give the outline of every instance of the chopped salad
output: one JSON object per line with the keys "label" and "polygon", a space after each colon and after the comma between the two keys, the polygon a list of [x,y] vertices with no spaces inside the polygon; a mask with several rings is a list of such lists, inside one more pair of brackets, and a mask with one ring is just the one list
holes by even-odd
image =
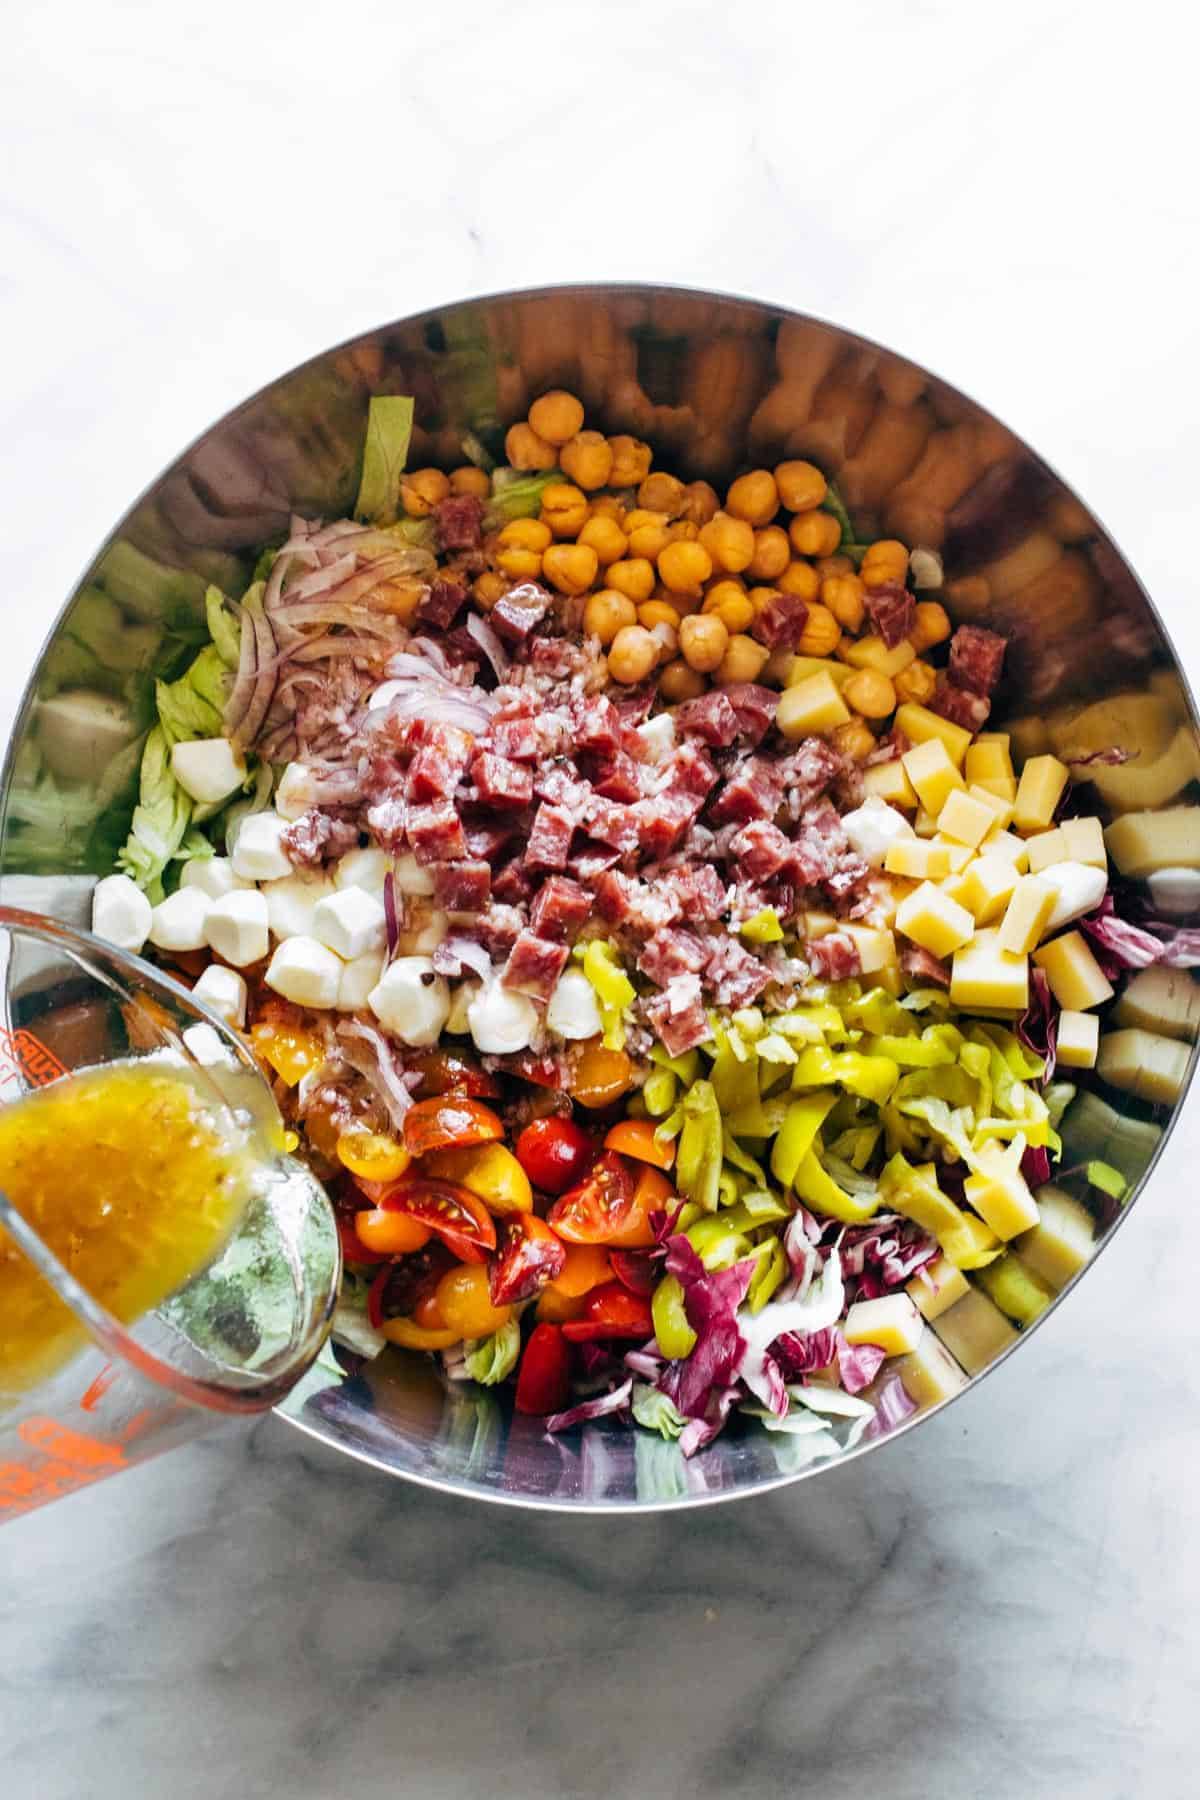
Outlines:
{"label": "chopped salad", "polygon": [[[96,933],[164,961],[250,1043],[336,1209],[346,1267],[334,1338],[358,1357],[396,1347],[440,1357],[448,1378],[511,1384],[513,1407],[558,1429],[611,1413],[698,1451],[736,1416],[843,1446],[961,1384],[982,1303],[1008,1333],[1035,1318],[1091,1250],[1093,1204],[1120,1200],[1127,1180],[1103,1155],[1063,1171],[1059,1125],[1083,1069],[1155,1103],[1177,1096],[1186,1070],[1197,934],[1118,918],[1107,858],[1131,877],[1172,873],[1171,812],[1128,813],[1107,831],[1087,784],[1124,762],[1079,721],[1074,755],[1024,753],[991,716],[1004,677],[1005,637],[949,618],[937,552],[891,539],[860,542],[835,488],[806,460],[747,470],[724,493],[654,466],[649,444],[588,428],[576,397],[551,391],[506,433],[500,465],[472,438],[458,469],[406,469],[414,402],[398,395],[372,400],[355,516],[295,520],[239,597],[208,590],[208,646],[158,692],[128,841],[93,901]],[[1145,970],[1128,987],[1101,1044],[1100,1017],[1125,969]]]}

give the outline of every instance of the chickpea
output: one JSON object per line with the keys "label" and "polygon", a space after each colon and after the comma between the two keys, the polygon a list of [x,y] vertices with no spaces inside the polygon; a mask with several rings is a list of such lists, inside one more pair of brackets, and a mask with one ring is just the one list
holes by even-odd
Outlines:
{"label": "chickpea", "polygon": [[546,486],[542,493],[541,519],[559,539],[576,538],[589,517],[589,505],[586,495],[572,484],[555,482]]}
{"label": "chickpea", "polygon": [[874,669],[860,669],[842,685],[841,693],[846,704],[867,719],[884,719],[894,712],[897,702],[896,690],[891,679]]}
{"label": "chickpea", "polygon": [[521,545],[500,548],[495,556],[498,566],[512,581],[535,580],[542,574],[543,556],[541,552]]}
{"label": "chickpea", "polygon": [[479,609],[485,612],[490,610],[501,597],[508,591],[510,583],[503,576],[491,571],[484,571],[476,577],[472,585],[472,595]]}
{"label": "chickpea", "polygon": [[628,535],[631,553],[635,556],[654,561],[669,540],[666,515],[638,508],[627,514],[624,527]]}
{"label": "chickpea", "polygon": [[698,594],[680,594],[669,589],[660,581],[656,586],[651,600],[664,602],[672,607],[681,618],[700,611],[702,595]]}
{"label": "chickpea", "polygon": [[860,629],[865,615],[864,592],[862,581],[855,574],[831,574],[821,580],[820,595],[821,601],[848,632],[856,632]]}
{"label": "chickpea", "polygon": [[940,603],[932,601],[919,601],[915,604],[912,628],[908,635],[918,654],[946,640],[951,635],[952,625],[946,610]]}
{"label": "chickpea", "polygon": [[851,558],[841,553],[837,553],[833,555],[817,559],[814,565],[819,576],[822,580],[829,576],[857,573],[855,565]]}
{"label": "chickpea", "polygon": [[637,603],[648,600],[654,591],[655,581],[654,565],[645,558],[635,557],[616,561],[610,565],[607,571],[607,579],[610,586],[626,594]]}
{"label": "chickpea", "polygon": [[727,513],[719,512],[700,530],[699,541],[708,552],[715,568],[727,573],[737,574],[747,568],[754,554],[754,530],[746,521],[733,519]]}
{"label": "chickpea", "polygon": [[769,525],[755,532],[754,553],[746,571],[750,576],[761,581],[773,581],[783,574],[791,559],[790,545],[786,531],[776,525]]}
{"label": "chickpea", "polygon": [[510,427],[505,438],[505,453],[508,464],[515,469],[526,471],[548,470],[556,466],[557,448],[537,435],[526,422],[520,422]]}
{"label": "chickpea", "polygon": [[665,514],[668,520],[679,516],[683,508],[685,492],[684,484],[676,477],[663,472],[654,472],[646,476],[638,486],[638,506]]}
{"label": "chickpea", "polygon": [[658,624],[666,624],[677,631],[681,623],[681,616],[674,606],[663,600],[651,599],[637,608],[637,621],[647,629],[653,630]]}
{"label": "chickpea", "polygon": [[754,610],[755,617],[762,612],[769,604],[779,596],[780,591],[777,587],[766,585],[760,585],[749,589],[748,598]]}
{"label": "chickpea", "polygon": [[616,520],[606,513],[595,514],[587,520],[576,541],[594,548],[601,567],[606,567],[624,556],[628,548],[628,539]]}
{"label": "chickpea", "polygon": [[681,657],[665,665],[659,677],[658,691],[662,698],[673,704],[697,697],[706,690],[705,676],[694,669]]}
{"label": "chickpea", "polygon": [[685,540],[667,544],[658,557],[658,570],[663,583],[673,592],[698,596],[714,570],[709,551],[700,543]]}
{"label": "chickpea", "polygon": [[593,431],[581,431],[561,447],[559,463],[564,472],[582,489],[590,491],[603,487],[608,483],[613,463],[613,453],[610,445],[601,433]]}
{"label": "chickpea", "polygon": [[795,595],[810,603],[819,597],[820,579],[812,565],[806,562],[797,560],[790,563],[775,583],[781,592]]}
{"label": "chickpea", "polygon": [[699,534],[699,526],[694,522],[688,519],[680,519],[671,523],[667,528],[667,535],[670,542],[683,541],[697,541]]}
{"label": "chickpea", "polygon": [[821,471],[808,461],[784,461],[777,466],[774,473],[780,500],[788,510],[797,513],[806,512],[820,505],[827,493],[827,483]]}
{"label": "chickpea", "polygon": [[449,496],[451,491],[449,479],[442,471],[432,468],[425,468],[401,477],[400,486],[400,501],[407,516],[415,518],[427,517],[436,505]]}
{"label": "chickpea", "polygon": [[704,597],[703,612],[717,615],[730,633],[744,631],[749,627],[755,615],[754,604],[741,582],[733,578],[726,578],[712,584]]}
{"label": "chickpea", "polygon": [[594,497],[591,502],[592,517],[601,516],[610,517],[623,529],[627,510],[619,497],[613,494],[602,494]]}
{"label": "chickpea", "polygon": [[797,515],[791,522],[789,533],[792,546],[798,555],[816,557],[832,554],[840,543],[841,531],[838,522],[831,514],[815,509]]}
{"label": "chickpea", "polygon": [[831,735],[831,740],[835,748],[844,755],[854,761],[862,761],[875,749],[876,739],[864,719],[857,717],[835,728]]}
{"label": "chickpea", "polygon": [[703,614],[691,616],[681,622],[679,634],[681,652],[689,667],[701,673],[708,673],[718,668],[728,648],[730,635],[725,625],[716,614]]}
{"label": "chickpea", "polygon": [[730,637],[728,647],[715,676],[718,686],[757,681],[769,657],[769,650],[747,634],[735,634]]}
{"label": "chickpea", "polygon": [[821,604],[809,603],[804,630],[796,646],[798,653],[806,656],[829,657],[837,647],[841,637],[840,625],[832,613]]}
{"label": "chickpea", "polygon": [[936,688],[936,672],[932,665],[918,658],[893,677],[893,684],[899,701],[926,705],[933,696]]}
{"label": "chickpea", "polygon": [[646,678],[655,667],[659,659],[660,645],[652,633],[637,624],[623,627],[617,634],[608,652],[608,670],[613,679],[630,686]]}
{"label": "chickpea", "polygon": [[554,543],[543,555],[543,573],[556,589],[564,594],[576,596],[585,592],[594,582],[598,569],[597,553],[588,546],[565,543]]}
{"label": "chickpea", "polygon": [[635,488],[644,480],[650,469],[652,453],[648,444],[631,436],[622,434],[608,438],[608,442],[613,454],[613,461],[608,480],[610,486],[617,488]]}
{"label": "chickpea", "polygon": [[869,546],[863,563],[889,568],[892,572],[890,579],[903,582],[907,572],[909,553],[906,546],[898,540],[877,540]]}
{"label": "chickpea", "polygon": [[451,492],[458,496],[470,495],[485,500],[490,497],[491,487],[490,477],[487,472],[473,465],[465,465],[451,472],[449,479]]}
{"label": "chickpea", "polygon": [[779,498],[775,478],[767,469],[757,469],[737,478],[731,485],[726,496],[726,511],[735,517],[746,521],[755,527],[767,526],[778,510]]}
{"label": "chickpea", "polygon": [[710,521],[719,509],[719,499],[716,492],[709,483],[699,480],[689,484],[685,489],[681,517],[699,528]]}
{"label": "chickpea", "polygon": [[583,615],[583,629],[586,635],[595,636],[604,647],[608,647],[620,631],[637,623],[637,611],[632,600],[615,590],[606,588],[590,595],[585,604]]}
{"label": "chickpea", "polygon": [[497,541],[501,547],[512,546],[542,552],[548,547],[552,540],[551,530],[547,524],[540,520],[525,517],[510,521],[499,533]]}
{"label": "chickpea", "polygon": [[563,390],[551,390],[533,402],[529,410],[528,421],[533,432],[546,442],[555,446],[562,446],[579,433],[584,423],[584,407],[577,397]]}
{"label": "chickpea", "polygon": [[651,628],[651,634],[658,647],[658,660],[660,665],[667,663],[675,658],[679,650],[678,631],[668,623],[660,621]]}

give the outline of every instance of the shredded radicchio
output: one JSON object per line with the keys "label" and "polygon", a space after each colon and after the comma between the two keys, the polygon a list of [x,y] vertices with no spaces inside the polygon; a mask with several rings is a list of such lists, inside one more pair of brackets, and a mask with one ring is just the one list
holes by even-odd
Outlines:
{"label": "shredded radicchio", "polygon": [[916,1404],[907,1393],[899,1376],[892,1376],[882,1386],[875,1397],[875,1415],[864,1433],[864,1441],[886,1435],[900,1425],[918,1409]]}
{"label": "shredded radicchio", "polygon": [[1023,1153],[1020,1166],[1020,1171],[1027,1184],[1032,1188],[1036,1188],[1049,1182],[1051,1178],[1051,1164],[1048,1150],[1043,1146],[1028,1146]]}
{"label": "shredded radicchio", "polygon": [[842,1332],[838,1331],[836,1335],[838,1369],[842,1385],[847,1392],[853,1395],[858,1394],[874,1380],[886,1356],[886,1350],[874,1344],[849,1345]]}
{"label": "shredded radicchio", "polygon": [[576,1425],[626,1410],[630,1404],[632,1392],[633,1379],[631,1375],[623,1384],[607,1393],[582,1402],[561,1412],[548,1416],[545,1422],[546,1431],[552,1434],[566,1430]]}
{"label": "shredded radicchio", "polygon": [[736,1317],[757,1265],[750,1257],[728,1269],[709,1273],[687,1238],[677,1234],[669,1240],[665,1268],[678,1279],[683,1289],[685,1312],[698,1340],[687,1358],[669,1364],[658,1384],[682,1413],[693,1418],[704,1417],[712,1389],[730,1386],[745,1346]]}
{"label": "shredded radicchio", "polygon": [[1047,977],[1041,968],[1033,968],[1030,979],[1031,987],[1029,1005],[1015,1027],[1015,1034],[1022,1045],[1032,1054],[1045,1059],[1044,1080],[1051,1080],[1056,1065],[1057,1013]]}
{"label": "shredded radicchio", "polygon": [[1116,916],[1111,895],[1107,893],[1096,911],[1080,921],[1081,928],[1089,937],[1105,974],[1111,978],[1128,969],[1141,969],[1160,963],[1169,967],[1184,968],[1200,966],[1200,929],[1175,930],[1154,920],[1155,929],[1168,933],[1166,937],[1156,936],[1151,930],[1133,924]]}

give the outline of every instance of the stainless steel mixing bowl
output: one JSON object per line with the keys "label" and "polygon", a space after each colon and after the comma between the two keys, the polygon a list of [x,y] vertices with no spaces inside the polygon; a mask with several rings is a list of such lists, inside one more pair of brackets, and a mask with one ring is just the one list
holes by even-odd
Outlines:
{"label": "stainless steel mixing bowl", "polygon": [[[110,870],[131,813],[139,739],[153,678],[191,655],[207,582],[241,593],[257,546],[284,533],[291,513],[334,517],[353,504],[369,395],[392,392],[416,396],[413,463],[458,464],[465,429],[491,441],[545,388],[562,385],[583,397],[591,424],[648,438],[673,470],[722,483],[747,464],[809,456],[838,480],[862,533],[886,532],[941,551],[951,614],[999,627],[1011,642],[1003,700],[1032,742],[1046,723],[1132,688],[1160,697],[1195,743],[1196,718],[1176,657],[1145,592],[1100,523],[1033,451],[981,407],[924,370],[843,330],[764,304],[705,293],[618,285],[506,294],[456,304],[370,332],[295,369],[219,421],[169,467],[119,523],[58,618],[28,688],[5,766],[0,864],[4,900],[86,924],[93,881]],[[430,1486],[517,1505],[599,1510],[690,1504],[759,1491],[814,1473],[796,1441],[754,1428],[731,1433],[686,1465],[675,1446],[601,1422],[558,1442],[482,1389],[445,1383],[430,1361],[391,1352],[358,1377],[324,1387],[313,1381],[282,1410],[296,1425],[347,1454]],[[997,1307],[976,1290],[931,1328],[948,1348],[942,1377],[964,1391],[1021,1341]],[[1171,1120],[1109,1092],[1118,1112],[1148,1120],[1127,1172],[1142,1186]],[[25,971],[20,991],[7,993],[10,1022],[37,1013],[37,978]],[[1094,1118],[1080,1143],[1067,1113],[1065,1161],[1098,1155]],[[1098,1221],[1098,1249],[1124,1212]]]}

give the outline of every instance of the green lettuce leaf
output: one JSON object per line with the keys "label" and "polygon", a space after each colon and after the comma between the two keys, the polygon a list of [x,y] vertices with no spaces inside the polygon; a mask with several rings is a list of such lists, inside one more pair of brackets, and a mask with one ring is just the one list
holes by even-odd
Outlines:
{"label": "green lettuce leaf", "polygon": [[361,479],[353,515],[358,519],[384,525],[396,520],[399,502],[400,479],[406,465],[414,416],[414,402],[411,396],[376,396],[370,400]]}
{"label": "green lettuce leaf", "polygon": [[150,732],[142,757],[138,803],[133,815],[129,835],[118,857],[119,867],[143,889],[153,904],[163,899],[162,875],[169,861],[179,852],[191,821],[191,802],[170,771],[170,745],[161,725]]}
{"label": "green lettuce leaf", "polygon": [[211,584],[206,590],[205,599],[206,618],[211,638],[221,660],[229,669],[236,669],[240,659],[240,628],[228,609],[224,596],[219,588]]}
{"label": "green lettuce leaf", "polygon": [[521,1336],[519,1322],[511,1318],[496,1332],[486,1337],[473,1341],[464,1358],[466,1372],[471,1379],[485,1386],[496,1385],[507,1377],[515,1366],[521,1350]]}
{"label": "green lettuce leaf", "polygon": [[159,722],[169,744],[203,738],[215,738],[223,735],[223,712],[228,683],[228,669],[215,643],[202,650],[184,674],[173,683],[155,682],[155,696]]}
{"label": "green lettuce leaf", "polygon": [[687,1422],[686,1418],[680,1414],[668,1396],[646,1383],[635,1382],[632,1393],[632,1410],[634,1419],[648,1430],[657,1431],[664,1440],[674,1440],[680,1436]]}

